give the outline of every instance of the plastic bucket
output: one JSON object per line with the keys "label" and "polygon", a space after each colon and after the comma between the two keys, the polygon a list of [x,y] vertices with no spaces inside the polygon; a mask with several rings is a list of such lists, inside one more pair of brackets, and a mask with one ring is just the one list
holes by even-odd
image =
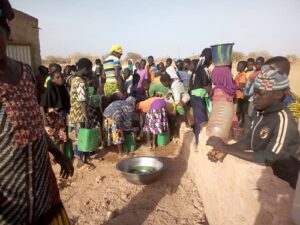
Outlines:
{"label": "plastic bucket", "polygon": [[78,142],[77,140],[78,151],[83,152],[89,152],[96,151],[98,150],[99,142],[99,130],[98,128],[90,129],[84,128],[80,128],[78,134]]}
{"label": "plastic bucket", "polygon": [[232,61],[232,51],[234,43],[227,43],[223,44],[211,45],[212,52],[213,64],[216,66],[221,66],[230,65]]}
{"label": "plastic bucket", "polygon": [[179,115],[183,116],[184,114],[185,116],[185,111],[183,107],[179,105],[178,106],[177,104],[176,109]]}
{"label": "plastic bucket", "polygon": [[90,96],[94,95],[95,89],[94,87],[88,87],[88,95]]}
{"label": "plastic bucket", "polygon": [[157,142],[158,146],[162,147],[167,145],[168,144],[170,139],[170,135],[169,131],[167,132],[162,134],[158,134],[157,138]]}
{"label": "plastic bucket", "polygon": [[129,133],[131,134],[125,134],[124,137],[124,142],[125,140],[124,146],[124,150],[127,152],[132,152],[136,150],[136,139],[134,133]]}
{"label": "plastic bucket", "polygon": [[69,140],[65,143],[64,152],[64,156],[68,158],[68,159],[72,159],[73,157],[73,147],[72,142],[73,141]]}

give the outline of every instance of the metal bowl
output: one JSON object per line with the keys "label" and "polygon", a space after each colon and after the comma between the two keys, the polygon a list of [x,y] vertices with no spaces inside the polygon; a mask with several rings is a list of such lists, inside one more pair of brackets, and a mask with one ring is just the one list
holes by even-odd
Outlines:
{"label": "metal bowl", "polygon": [[149,184],[155,181],[161,174],[164,168],[164,164],[162,160],[156,157],[146,156],[142,156],[140,157],[135,157],[123,160],[118,163],[116,167],[119,171],[121,171],[123,175],[127,180],[128,181],[134,184]]}

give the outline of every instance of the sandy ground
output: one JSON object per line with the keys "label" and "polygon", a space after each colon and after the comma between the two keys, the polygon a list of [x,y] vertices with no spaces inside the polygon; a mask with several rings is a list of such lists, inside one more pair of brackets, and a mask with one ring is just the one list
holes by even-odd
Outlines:
{"label": "sandy ground", "polygon": [[[136,185],[127,182],[120,172],[115,169],[118,159],[114,149],[102,150],[104,161],[94,160],[93,163],[97,166],[94,170],[87,172],[76,170],[74,177],[68,180],[58,180],[62,200],[66,208],[72,224],[85,225],[85,224],[96,225],[102,224],[109,225],[162,225],[179,224],[186,225],[207,224],[201,199],[194,184],[185,172],[187,164],[180,158],[179,144],[171,143],[168,146],[151,151],[142,149],[137,150],[135,155],[154,155],[162,158],[166,165],[166,169],[160,179],[154,183],[146,186]],[[58,169],[57,164],[54,168],[57,175]]]}

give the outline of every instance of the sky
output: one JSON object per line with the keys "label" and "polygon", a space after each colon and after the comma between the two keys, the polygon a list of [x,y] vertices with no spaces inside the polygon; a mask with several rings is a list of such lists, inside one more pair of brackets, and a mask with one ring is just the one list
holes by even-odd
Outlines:
{"label": "sky", "polygon": [[294,0],[174,0],[50,0],[10,0],[13,7],[39,19],[41,51],[42,57],[50,55],[61,56],[67,56],[79,52],[91,55],[101,56],[107,53],[113,44],[119,44],[123,47],[124,53],[131,52],[136,52],[144,56],[152,55],[156,57],[184,57],[200,54],[203,48],[216,44],[234,42],[234,51],[249,52],[266,50],[272,55],[282,55],[293,54],[300,55],[300,31],[299,27],[300,17],[300,0]]}

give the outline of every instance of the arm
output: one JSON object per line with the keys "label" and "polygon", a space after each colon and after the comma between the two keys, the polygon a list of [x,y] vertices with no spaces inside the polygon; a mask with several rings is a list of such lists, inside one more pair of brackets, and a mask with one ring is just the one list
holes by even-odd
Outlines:
{"label": "arm", "polygon": [[241,141],[234,144],[230,145],[225,144],[223,140],[221,138],[217,137],[210,137],[207,141],[207,145],[209,145],[213,147],[213,149],[224,153],[232,155],[245,160],[248,161],[254,162],[255,157],[253,156],[255,155],[254,152],[249,152],[245,150],[249,150],[250,148],[245,142]]}
{"label": "arm", "polygon": [[66,179],[70,176],[72,177],[74,172],[74,168],[71,161],[65,157],[55,144],[52,141],[47,134],[45,134],[46,138],[47,148],[49,152],[53,155],[55,160],[61,167],[60,176],[65,179]]}

